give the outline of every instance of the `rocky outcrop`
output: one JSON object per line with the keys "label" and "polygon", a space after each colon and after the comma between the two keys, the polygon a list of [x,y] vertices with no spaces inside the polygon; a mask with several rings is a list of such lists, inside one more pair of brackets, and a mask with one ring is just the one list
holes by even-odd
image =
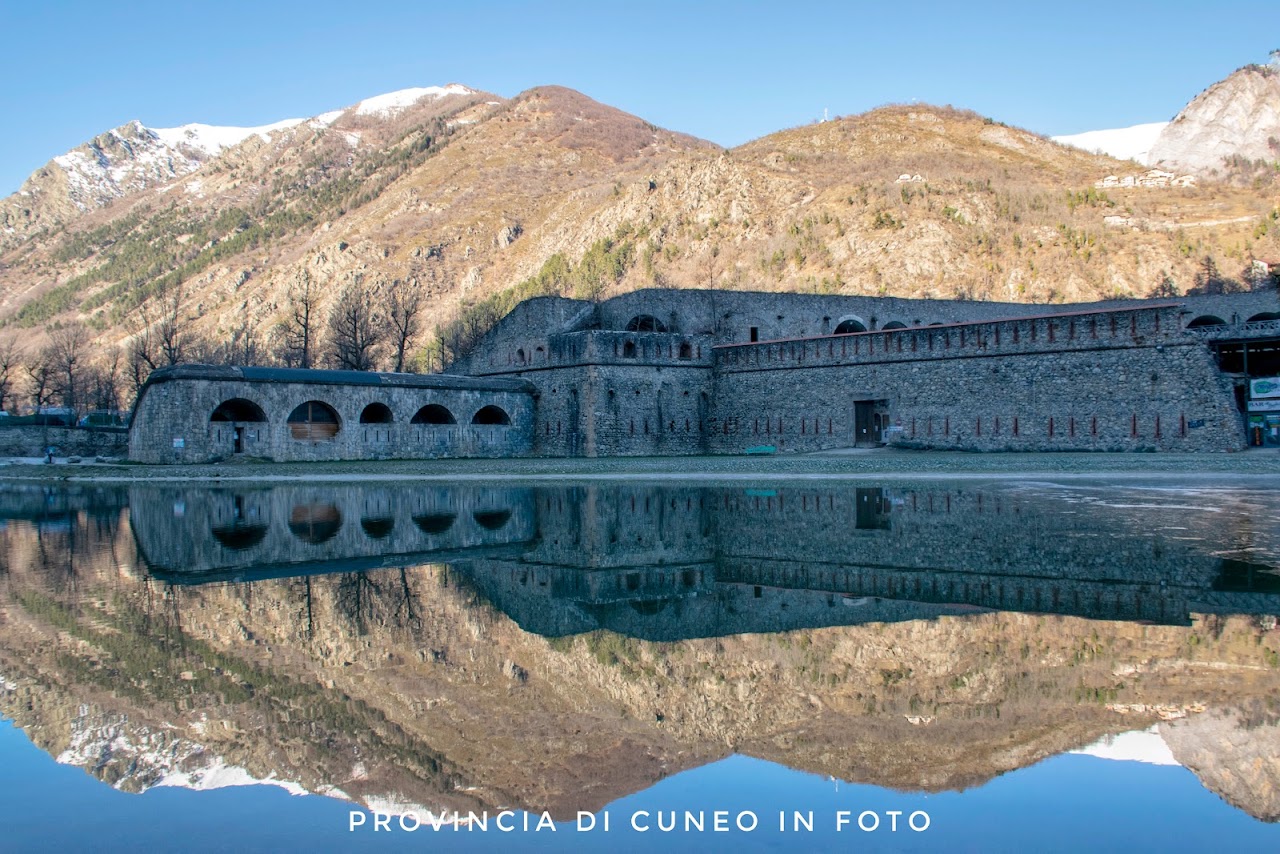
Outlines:
{"label": "rocky outcrop", "polygon": [[1268,822],[1280,822],[1280,710],[1260,704],[1255,707],[1232,709],[1215,709],[1160,726],[1160,733],[1178,761],[1196,774],[1204,785],[1232,805]]}
{"label": "rocky outcrop", "polygon": [[1206,174],[1223,171],[1231,159],[1280,161],[1280,70],[1271,65],[1246,67],[1210,87],[1189,103],[1170,124],[1165,127],[1150,150],[1147,162],[1168,169]]}

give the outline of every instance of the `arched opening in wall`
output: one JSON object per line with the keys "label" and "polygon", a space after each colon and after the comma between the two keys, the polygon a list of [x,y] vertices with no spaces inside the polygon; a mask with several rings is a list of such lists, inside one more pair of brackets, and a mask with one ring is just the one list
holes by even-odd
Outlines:
{"label": "arched opening in wall", "polygon": [[362,518],[360,523],[362,529],[369,538],[374,539],[382,539],[390,535],[394,528],[395,522],[393,517],[371,517],[367,516]]}
{"label": "arched opening in wall", "polygon": [[626,341],[623,346],[622,355],[625,358],[635,359],[637,355],[637,349],[635,343],[632,341]]}
{"label": "arched opening in wall", "polygon": [[1212,326],[1226,325],[1226,321],[1219,317],[1211,315],[1202,315],[1194,319],[1187,324],[1187,328],[1200,328]]}
{"label": "arched opening in wall", "polygon": [[388,424],[393,422],[393,416],[389,407],[384,404],[379,402],[375,402],[370,404],[363,409],[359,418],[359,423],[364,424]]}
{"label": "arched opening in wall", "polygon": [[456,419],[450,410],[440,404],[429,404],[420,408],[411,420],[412,424],[447,425],[452,425],[457,423]]}
{"label": "arched opening in wall", "polygon": [[1246,322],[1252,323],[1257,322],[1271,321],[1280,320],[1280,312],[1263,312],[1249,317]]}
{"label": "arched opening in wall", "polygon": [[625,327],[625,331],[634,332],[655,332],[664,333],[668,331],[667,326],[654,316],[650,315],[637,315],[627,322]]}
{"label": "arched opening in wall", "polygon": [[834,335],[841,335],[861,333],[867,331],[867,326],[860,318],[849,316],[840,319],[834,331]]}
{"label": "arched opening in wall", "polygon": [[241,398],[234,398],[220,403],[210,416],[210,422],[234,422],[257,423],[266,422],[267,418],[263,410],[254,402]]}
{"label": "arched opening in wall", "polygon": [[682,342],[679,347],[678,354],[678,358],[682,360],[689,360],[693,358],[693,350],[692,345],[688,342]]}
{"label": "arched opening in wall", "polygon": [[309,544],[321,544],[333,538],[342,527],[342,515],[335,505],[314,503],[312,504],[296,505],[291,509],[288,527],[295,537]]}
{"label": "arched opening in wall", "polygon": [[535,348],[535,354],[534,363],[546,361],[546,351],[541,345]]}
{"label": "arched opening in wall", "polygon": [[478,511],[473,513],[473,517],[478,525],[487,530],[496,531],[504,527],[511,517],[511,511],[507,510],[499,511]]}
{"label": "arched opening in wall", "polygon": [[412,517],[415,524],[426,534],[434,536],[447,532],[452,526],[456,518],[455,514],[448,513],[419,514]]}
{"label": "arched opening in wall", "polygon": [[526,365],[526,358],[525,351],[521,348],[517,350],[516,356],[517,364],[522,365]]}
{"label": "arched opening in wall", "polygon": [[663,612],[669,606],[670,602],[666,600],[646,600],[632,601],[628,603],[629,607],[636,613],[641,616],[648,617],[653,617]]}
{"label": "arched opening in wall", "polygon": [[251,524],[240,522],[236,522],[230,525],[214,526],[212,530],[213,537],[224,547],[233,550],[239,551],[248,549],[258,545],[265,539],[268,531],[268,525],[260,523]]}
{"label": "arched opening in wall", "polygon": [[304,403],[295,408],[286,419],[293,439],[303,441],[325,441],[334,439],[340,430],[340,420],[336,411],[324,402],[312,400]]}
{"label": "arched opening in wall", "polygon": [[906,324],[900,321],[891,321],[882,326],[883,331],[908,328]]}
{"label": "arched opening in wall", "polygon": [[471,423],[475,425],[508,426],[512,423],[509,416],[503,409],[495,405],[487,405],[478,411],[472,419]]}

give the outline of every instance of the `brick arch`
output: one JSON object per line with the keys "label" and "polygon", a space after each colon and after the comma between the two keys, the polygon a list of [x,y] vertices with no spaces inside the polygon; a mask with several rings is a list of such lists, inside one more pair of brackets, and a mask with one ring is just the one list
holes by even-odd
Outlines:
{"label": "brick arch", "polygon": [[336,505],[324,503],[296,504],[290,511],[288,528],[295,537],[309,544],[321,544],[336,536],[343,524],[342,514]]}
{"label": "brick arch", "polygon": [[1187,324],[1187,328],[1201,328],[1211,326],[1227,325],[1225,320],[1219,317],[1212,315],[1202,315],[1193,319]]}
{"label": "brick arch", "polygon": [[214,409],[209,418],[210,422],[226,422],[259,423],[268,421],[265,411],[256,403],[244,398],[233,398],[222,402]]}
{"label": "brick arch", "polygon": [[411,424],[446,425],[453,425],[457,423],[456,418],[449,409],[439,404],[432,403],[421,407],[411,419]]}
{"label": "brick arch", "polygon": [[309,400],[296,407],[286,419],[292,438],[301,441],[326,441],[334,439],[341,430],[341,419],[334,407],[322,401],[316,400]]}
{"label": "brick arch", "polygon": [[854,334],[868,331],[868,326],[864,319],[854,315],[845,315],[840,318],[837,323],[833,334],[837,335]]}
{"label": "brick arch", "polygon": [[511,422],[509,414],[500,407],[491,404],[485,406],[475,413],[470,422],[474,425],[510,426]]}
{"label": "brick arch", "polygon": [[361,412],[359,419],[359,423],[364,424],[392,424],[394,420],[392,412],[386,404],[379,402],[374,402],[366,406]]}

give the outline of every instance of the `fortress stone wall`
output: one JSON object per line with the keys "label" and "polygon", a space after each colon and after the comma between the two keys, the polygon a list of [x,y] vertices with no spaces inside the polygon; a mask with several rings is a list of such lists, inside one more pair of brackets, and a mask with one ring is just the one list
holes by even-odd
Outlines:
{"label": "fortress stone wall", "polygon": [[1239,329],[1280,309],[1275,291],[1189,298],[1174,303],[1136,300],[1080,305],[1029,306],[1022,304],[690,290],[642,290],[594,305],[555,297],[533,299],[521,305],[450,371],[486,377],[517,376],[537,386],[533,453],[552,457],[739,453],[761,446],[785,452],[876,445],[965,450],[1115,450],[1226,451],[1244,448],[1244,427],[1234,379],[1221,371],[1205,338],[1186,327],[1213,320]]}
{"label": "fortress stone wall", "polygon": [[[1114,488],[1093,502],[1087,487],[1003,486],[935,483],[905,486],[818,482],[772,488],[616,484],[524,489],[395,485],[382,488],[318,485],[220,489],[140,486],[130,489],[131,524],[145,563],[156,575],[187,584],[446,562],[527,629],[554,635],[608,628],[652,640],[935,616],[986,608],[1187,625],[1193,614],[1274,614],[1280,593],[1274,569],[1257,563],[1240,542],[1267,542],[1271,529],[1249,517],[1188,509],[1181,498],[1161,510],[1159,498],[1116,495]],[[1179,536],[1152,525],[1164,512]]]}
{"label": "fortress stone wall", "polygon": [[[985,302],[667,289],[635,291],[600,303],[555,297],[535,298],[520,304],[443,376],[185,366],[157,372],[139,397],[130,438],[130,458],[147,462],[201,462],[244,454],[280,460],[421,459],[454,456],[594,456],[730,454],[751,450],[800,451],[879,445],[950,450],[1231,451],[1246,447],[1241,370],[1220,366],[1220,343],[1245,342],[1274,352],[1280,341],[1280,304],[1274,291],[1186,298],[1177,302],[1130,301],[1049,306]],[[298,407],[311,402],[318,421],[298,427]]]}
{"label": "fortress stone wall", "polygon": [[282,461],[526,456],[530,451],[534,404],[531,384],[517,379],[479,379],[444,376],[184,365],[158,370],[150,376],[135,405],[129,437],[130,460],[154,463],[197,463],[226,459],[239,454]]}

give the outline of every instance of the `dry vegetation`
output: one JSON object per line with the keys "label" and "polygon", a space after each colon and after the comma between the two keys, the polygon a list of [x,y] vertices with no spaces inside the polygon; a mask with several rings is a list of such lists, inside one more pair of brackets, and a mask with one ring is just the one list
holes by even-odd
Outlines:
{"label": "dry vegetation", "polygon": [[[9,335],[31,354],[42,348],[46,332],[77,320],[89,327],[100,361],[114,348],[131,348],[161,321],[181,290],[180,320],[202,354],[224,352],[227,341],[253,339],[258,360],[284,359],[279,326],[294,313],[289,288],[304,272],[319,284],[321,315],[328,315],[339,295],[362,283],[381,312],[395,281],[418,281],[426,303],[408,364],[437,369],[467,337],[524,294],[602,296],[646,286],[706,287],[1046,302],[1182,293],[1203,285],[1209,258],[1224,287],[1244,287],[1251,259],[1280,257],[1280,213],[1270,179],[1204,182],[1196,189],[1094,190],[1095,180],[1142,168],[1065,147],[966,111],[924,106],[898,106],[780,132],[730,151],[663,130],[565,89],[546,86],[504,103],[484,94],[446,105],[432,101],[384,123],[350,115],[324,130],[304,125],[273,142],[247,141],[171,187],[148,191],[35,236],[7,251],[0,265],[0,314]],[[385,348],[373,364],[386,368],[395,360]]]}

